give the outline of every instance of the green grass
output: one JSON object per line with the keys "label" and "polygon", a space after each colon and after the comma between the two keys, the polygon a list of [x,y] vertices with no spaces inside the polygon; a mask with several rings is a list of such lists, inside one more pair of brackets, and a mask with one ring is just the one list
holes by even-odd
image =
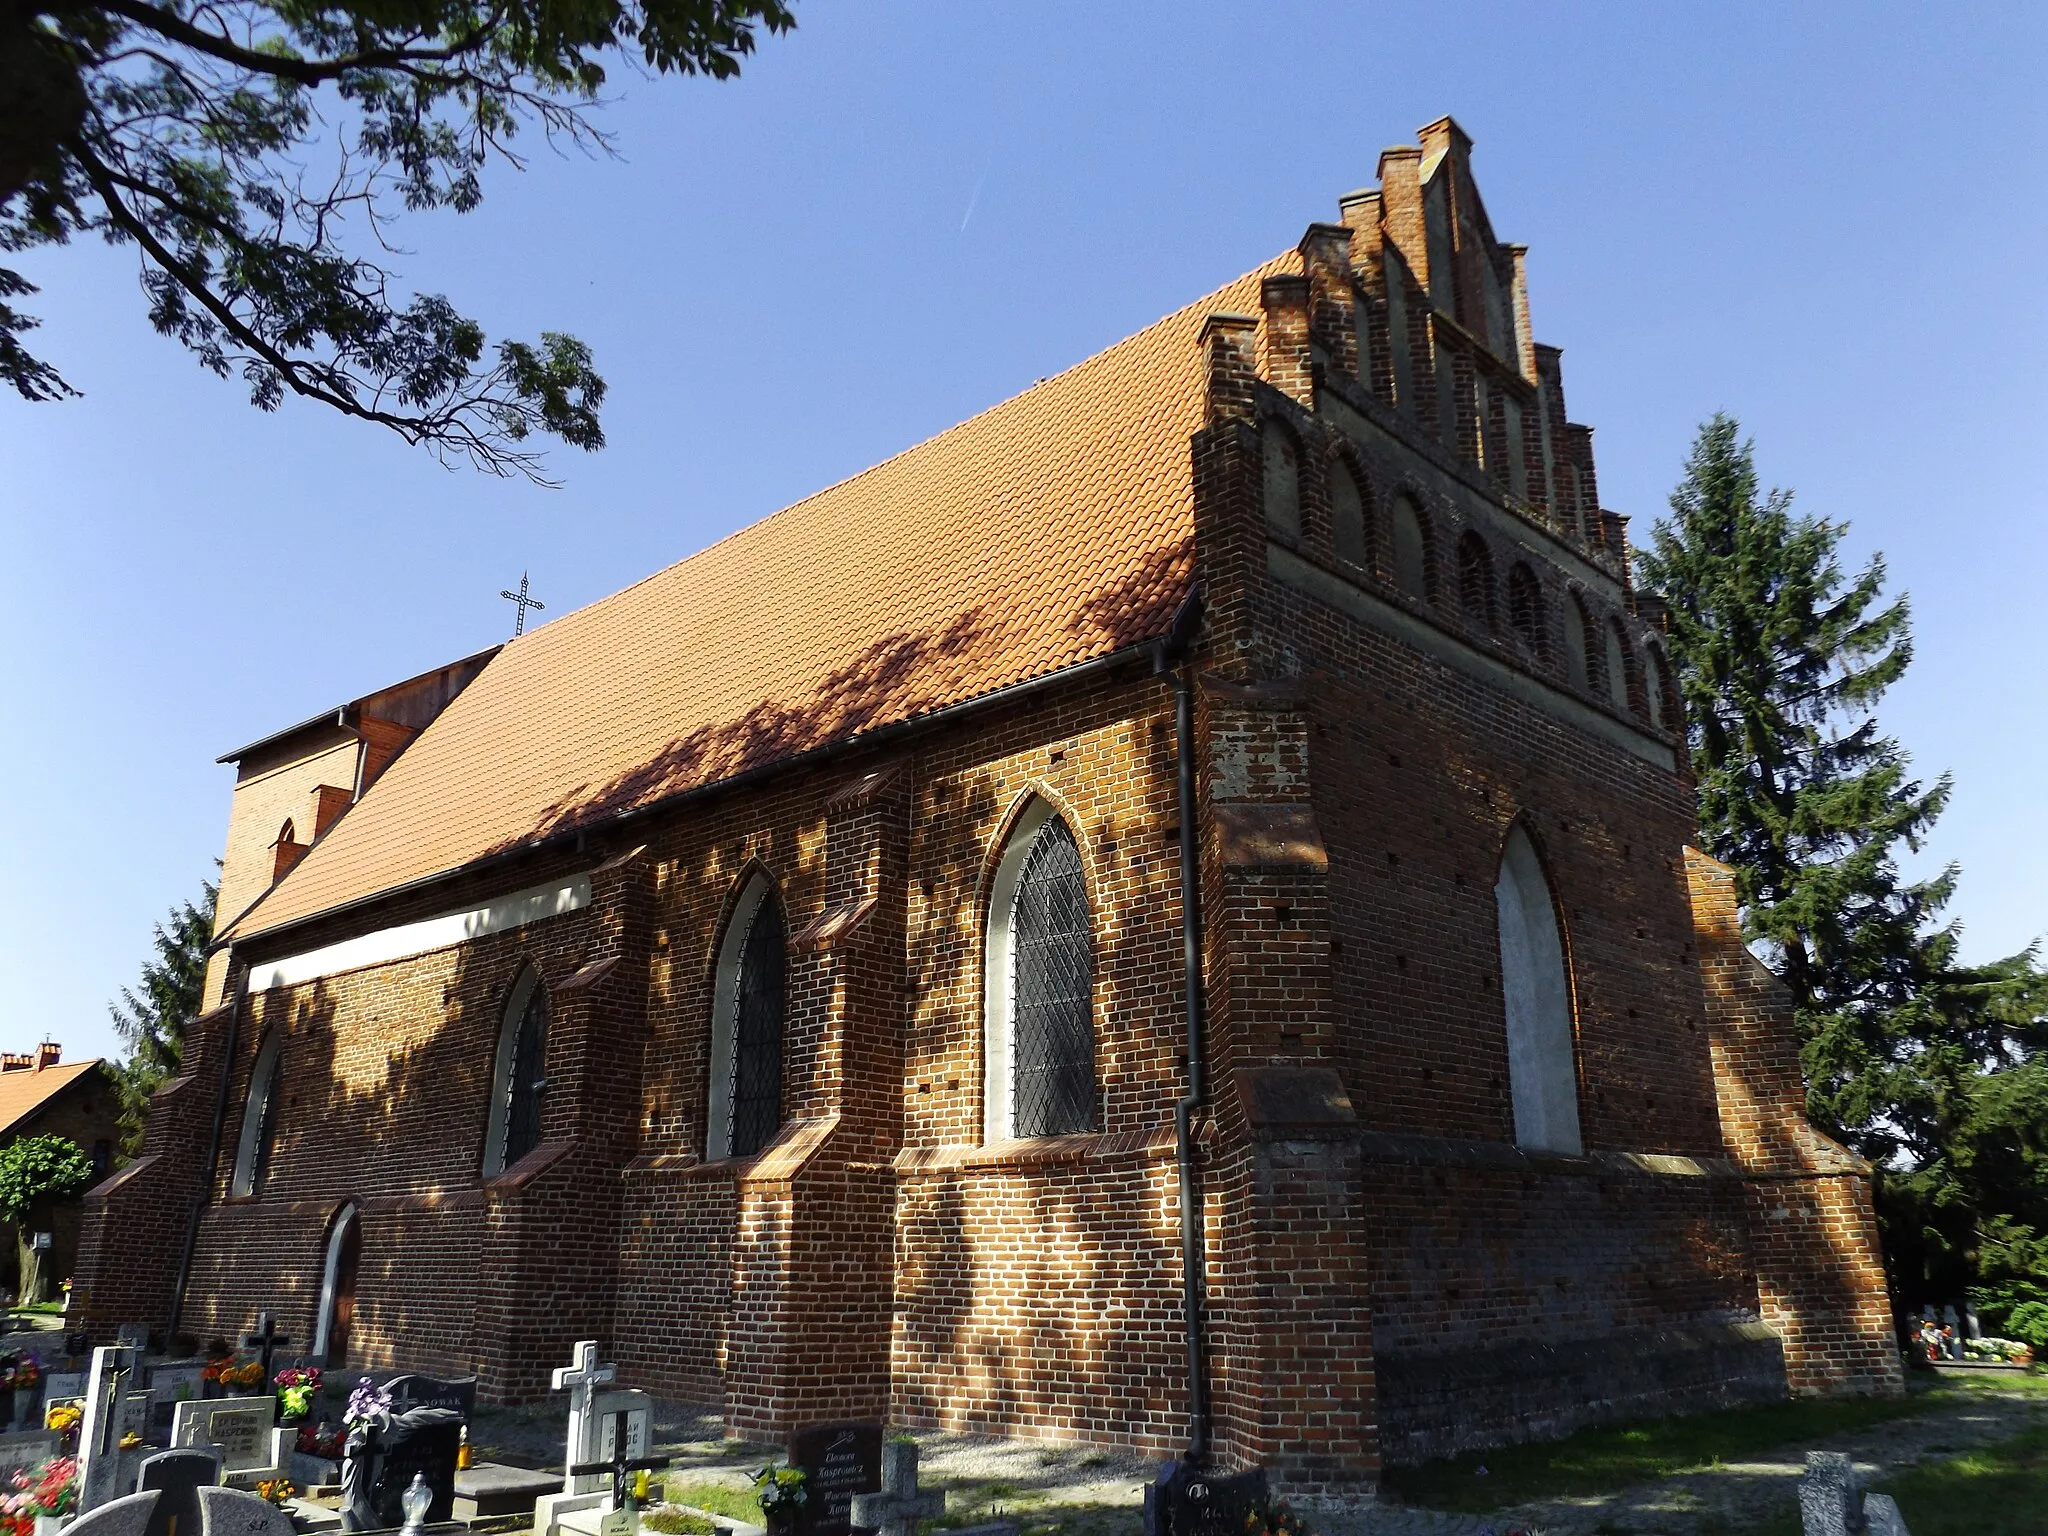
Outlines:
{"label": "green grass", "polygon": [[15,1305],[12,1310],[17,1313],[51,1316],[63,1315],[65,1308],[65,1303],[61,1301],[35,1303]]}
{"label": "green grass", "polygon": [[2048,1426],[1945,1461],[1917,1466],[1878,1486],[1896,1499],[1909,1530],[1919,1536],[2048,1536]]}
{"label": "green grass", "polygon": [[744,1490],[717,1483],[669,1481],[665,1486],[664,1495],[666,1502],[688,1506],[758,1526],[765,1523],[758,1497],[750,1490]]}
{"label": "green grass", "polygon": [[[1930,1411],[1969,1393],[1974,1383],[1913,1380],[1906,1399],[1805,1399],[1582,1431],[1558,1442],[1497,1448],[1411,1468],[1389,1469],[1388,1487],[1406,1502],[1436,1510],[1481,1513],[1535,1499],[1603,1493],[1646,1481],[1713,1466]],[[2000,1376],[1998,1386],[2048,1391],[2048,1380]]]}
{"label": "green grass", "polygon": [[640,1519],[642,1528],[660,1533],[664,1536],[712,1536],[716,1528],[710,1519],[668,1506],[660,1506],[642,1513]]}

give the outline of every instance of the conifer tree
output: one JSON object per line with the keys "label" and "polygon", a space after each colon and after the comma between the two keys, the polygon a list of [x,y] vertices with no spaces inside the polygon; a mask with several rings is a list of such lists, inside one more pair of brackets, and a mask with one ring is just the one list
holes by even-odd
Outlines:
{"label": "conifer tree", "polygon": [[162,1080],[176,1072],[187,1028],[201,1010],[208,948],[213,931],[218,887],[204,882],[200,902],[180,901],[155,928],[152,943],[156,957],[144,963],[139,989],[123,988],[120,1003],[109,1008],[116,1032],[129,1048],[121,1067],[123,1152],[132,1155],[139,1146],[149,1097]]}
{"label": "conifer tree", "polygon": [[1837,558],[1846,525],[1794,514],[1789,492],[1761,492],[1750,446],[1733,420],[1719,414],[1702,427],[1651,551],[1638,553],[1644,586],[1668,605],[1670,643],[1687,714],[1703,847],[1734,869],[1747,932],[1791,990],[1801,1028],[1810,1118],[1879,1166],[1878,1210],[1900,1303],[1958,1300],[1964,1288],[2048,1245],[2048,1096],[2038,1088],[2048,990],[2031,951],[1979,968],[1957,963],[1957,925],[1940,921],[1958,879],[1955,865],[1917,882],[1901,875],[1900,853],[1918,851],[1951,792],[1946,774],[1929,787],[1912,777],[1906,752],[1878,729],[1874,707],[1912,660],[1908,601],[1883,599],[1886,569],[1879,555],[1849,578]]}

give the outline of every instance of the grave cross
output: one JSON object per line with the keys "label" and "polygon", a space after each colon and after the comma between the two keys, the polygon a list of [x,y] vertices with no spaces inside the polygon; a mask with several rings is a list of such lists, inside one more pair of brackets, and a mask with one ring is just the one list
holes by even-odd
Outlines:
{"label": "grave cross", "polygon": [[501,590],[501,598],[511,601],[517,606],[517,615],[515,623],[515,639],[523,634],[524,621],[527,610],[545,611],[542,601],[528,597],[528,574],[523,571],[520,586],[516,594],[509,589]]}
{"label": "grave cross", "polygon": [[593,1339],[577,1343],[571,1365],[557,1368],[552,1373],[553,1390],[571,1392],[570,1412],[565,1463],[565,1492],[575,1492],[576,1467],[597,1446],[591,1416],[595,1389],[616,1380],[615,1365],[597,1362],[597,1343]]}
{"label": "grave cross", "polygon": [[615,1450],[613,1460],[574,1464],[568,1469],[570,1478],[601,1475],[608,1472],[612,1475],[611,1507],[615,1510],[635,1508],[628,1474],[639,1470],[665,1468],[671,1464],[671,1457],[652,1457],[631,1458],[629,1454],[629,1411],[622,1411],[613,1415]]}
{"label": "grave cross", "polygon": [[291,1343],[291,1336],[277,1331],[275,1313],[261,1310],[257,1315],[256,1329],[243,1337],[242,1347],[258,1349],[266,1386],[270,1384],[273,1374],[272,1368],[274,1354],[277,1346]]}
{"label": "grave cross", "polygon": [[945,1491],[920,1492],[918,1488],[918,1446],[911,1440],[885,1442],[882,1457],[882,1491],[878,1494],[854,1494],[852,1499],[851,1520],[856,1527],[879,1528],[882,1536],[916,1536],[916,1527],[919,1520],[937,1517],[945,1513]]}

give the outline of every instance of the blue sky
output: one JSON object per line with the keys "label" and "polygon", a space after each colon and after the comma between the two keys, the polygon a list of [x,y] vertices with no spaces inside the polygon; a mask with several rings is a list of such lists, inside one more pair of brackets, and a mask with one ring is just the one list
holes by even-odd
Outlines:
{"label": "blue sky", "polygon": [[602,454],[554,453],[557,492],[447,469],[376,430],[294,402],[268,417],[146,328],[132,253],[91,246],[28,255],[44,349],[86,397],[56,406],[0,399],[0,704],[10,749],[0,755],[0,1046],[56,1036],[72,1055],[111,1049],[105,1005],[137,973],[153,921],[211,871],[231,789],[220,751],[508,634],[512,614],[496,594],[527,570],[553,618],[1030,385],[1291,245],[1423,122],[1450,111],[1475,138],[1479,179],[1501,238],[1528,243],[1537,336],[1562,347],[1573,417],[1595,425],[1604,503],[1646,526],[1662,509],[1697,422],[1725,408],[1754,436],[1766,481],[1795,488],[1802,509],[1852,522],[1851,559],[1882,549],[1915,607],[1919,658],[1882,713],[1926,774],[1953,769],[1958,789],[1929,856],[1962,862],[1966,956],[2008,954],[2048,928],[2039,573],[2048,558],[2041,452],[2048,439],[2048,198],[2048,11],[2019,5],[865,4],[799,0],[800,26],[727,84],[617,76],[616,161],[536,151],[526,175],[495,171],[478,212],[406,219],[404,277],[453,298],[497,337],[563,328],[589,341],[611,386]]}

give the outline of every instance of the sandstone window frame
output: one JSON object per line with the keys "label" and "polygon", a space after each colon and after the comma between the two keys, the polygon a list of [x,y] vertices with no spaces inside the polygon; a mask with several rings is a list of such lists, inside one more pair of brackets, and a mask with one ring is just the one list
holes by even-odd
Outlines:
{"label": "sandstone window frame", "polygon": [[1027,868],[1046,831],[1057,823],[1080,857],[1088,977],[1084,1019],[1086,1044],[1087,1110],[1086,1122],[1033,1133],[1037,1135],[1075,1134],[1100,1129],[1099,1034],[1096,1026],[1094,977],[1095,913],[1085,859],[1071,819],[1049,797],[1033,792],[1010,822],[989,885],[985,904],[983,955],[984,1023],[983,1144],[1020,1139],[1016,1083],[1018,1056],[1018,1008],[1017,1004],[1018,912]]}
{"label": "sandstone window frame", "polygon": [[269,1171],[276,1135],[283,1031],[273,1025],[260,1044],[253,1063],[244,1105],[229,1193],[232,1198],[252,1198],[259,1195]]}
{"label": "sandstone window frame", "polygon": [[1575,1000],[1563,918],[1543,856],[1519,817],[1504,837],[1495,886],[1503,1022],[1505,1026],[1515,1141],[1523,1148],[1575,1156],[1583,1154]]}
{"label": "sandstone window frame", "polygon": [[[707,1162],[756,1154],[771,1141],[783,1122],[781,1095],[785,1079],[788,1008],[787,921],[778,884],[764,867],[756,863],[743,872],[726,920],[714,967],[709,1078],[706,1097],[705,1154]],[[765,911],[772,911],[782,936],[776,1085],[777,1099],[773,1130],[756,1145],[735,1151],[737,1071],[741,1064],[743,995],[749,978],[745,966],[750,957],[761,963],[767,951],[750,952],[750,942]],[[769,936],[765,929],[760,936],[765,943]]]}
{"label": "sandstone window frame", "polygon": [[[342,1269],[350,1237],[354,1238],[359,1259],[361,1236],[361,1205],[349,1199],[331,1217],[323,1239],[322,1283],[316,1318],[316,1326],[311,1358],[324,1368],[338,1367],[346,1363],[346,1357],[331,1359],[336,1325],[336,1306],[342,1287]],[[349,1288],[352,1303],[354,1277],[351,1273]],[[345,1329],[353,1318],[342,1320]]]}
{"label": "sandstone window frame", "polygon": [[[522,1091],[533,1098],[531,1133],[534,1146],[539,1144],[539,1118],[547,1084],[546,1053],[552,1006],[539,968],[529,960],[523,965],[507,997],[498,1032],[481,1169],[483,1178],[496,1177],[533,1150],[533,1145],[522,1145],[529,1129],[514,1114]],[[530,1011],[537,1004],[541,1011],[536,1052],[522,1062],[521,1045]]]}

